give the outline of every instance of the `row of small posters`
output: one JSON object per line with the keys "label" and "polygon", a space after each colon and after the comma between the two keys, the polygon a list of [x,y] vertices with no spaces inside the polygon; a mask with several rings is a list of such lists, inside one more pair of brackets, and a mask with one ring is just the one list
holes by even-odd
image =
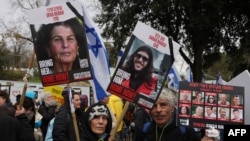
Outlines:
{"label": "row of small posters", "polygon": [[229,125],[236,124],[244,124],[244,87],[225,85],[210,84],[204,83],[199,83],[182,81],[180,84],[178,99],[177,121],[179,125],[191,126],[199,128],[204,128],[213,127],[219,129],[224,129],[224,125],[231,124]]}

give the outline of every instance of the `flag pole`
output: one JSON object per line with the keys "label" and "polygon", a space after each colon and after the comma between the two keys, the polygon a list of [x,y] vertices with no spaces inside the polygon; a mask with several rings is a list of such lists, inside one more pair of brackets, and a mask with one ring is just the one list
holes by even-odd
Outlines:
{"label": "flag pole", "polygon": [[117,130],[122,121],[124,117],[126,112],[127,112],[130,102],[128,101],[126,101],[121,115],[117,122],[116,126],[114,126],[116,127],[112,129],[110,138],[112,139],[110,140],[114,140]]}
{"label": "flag pole", "polygon": [[29,70],[30,71],[32,67],[32,66],[35,56],[35,50],[33,47],[33,51],[31,57],[29,61],[28,71],[25,75],[23,79],[25,83],[23,88],[22,93],[20,100],[20,103],[19,104],[22,109],[22,107],[24,102],[25,96],[25,94],[27,90],[28,84],[28,80],[30,76]]}
{"label": "flag pole", "polygon": [[75,131],[76,141],[80,141],[80,139],[78,129],[76,118],[76,115],[74,111],[71,115],[72,115],[73,123]]}
{"label": "flag pole", "polygon": [[[74,129],[76,138],[76,141],[80,141],[79,133],[77,124],[75,111],[73,112],[71,111],[71,115],[72,117]],[[71,106],[71,104],[70,104],[72,101],[72,92],[71,88],[69,83],[68,82],[67,87],[70,88],[69,97],[70,98],[71,98],[70,100],[69,98],[69,105]],[[71,107],[70,107],[70,111],[71,109]],[[71,97],[70,95],[71,93]]]}

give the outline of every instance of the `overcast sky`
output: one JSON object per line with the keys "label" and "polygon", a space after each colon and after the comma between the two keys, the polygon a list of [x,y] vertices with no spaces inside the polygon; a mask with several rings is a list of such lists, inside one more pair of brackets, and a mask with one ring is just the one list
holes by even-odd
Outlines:
{"label": "overcast sky", "polygon": [[0,16],[1,19],[5,18],[8,13],[8,11],[10,8],[9,4],[7,3],[10,1],[6,0],[0,0],[1,2]]}
{"label": "overcast sky", "polygon": [[[10,8],[9,0],[0,0],[1,4],[0,15],[0,19],[10,19],[10,18],[14,16],[10,14],[11,15],[7,14],[10,13],[11,7]],[[95,14],[96,13],[94,9],[93,11],[93,7],[89,7],[92,3],[91,4],[92,0],[83,0],[84,2],[85,4],[86,2],[85,8],[86,6],[89,11],[90,16],[93,17]],[[90,11],[91,9],[91,13]]]}
{"label": "overcast sky", "polygon": [[[1,2],[0,17],[0,19],[7,19],[5,18],[10,19],[12,17],[14,17],[14,15],[10,15],[8,14],[10,11],[10,5],[8,0],[0,0]],[[185,70],[187,66],[186,67],[186,63],[185,62],[183,67],[182,68],[183,61],[180,56],[177,56],[177,60],[179,61],[175,61],[177,69],[177,70],[181,72],[182,75],[184,73],[185,75]],[[86,2],[86,6],[88,10],[91,17],[93,17],[95,14],[94,15],[95,11],[94,9],[93,11],[93,7],[89,7],[91,4],[92,3],[88,0],[84,0],[82,1]]]}

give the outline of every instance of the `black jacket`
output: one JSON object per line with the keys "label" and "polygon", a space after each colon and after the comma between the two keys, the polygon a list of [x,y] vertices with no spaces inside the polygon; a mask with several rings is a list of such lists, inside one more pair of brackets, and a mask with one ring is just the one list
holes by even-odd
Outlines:
{"label": "black jacket", "polygon": [[137,132],[146,122],[150,122],[151,121],[151,117],[149,113],[146,113],[148,112],[144,109],[146,108],[140,107],[138,106],[136,109],[134,119],[132,123],[131,124],[131,131],[133,132],[132,141],[135,141],[136,137],[138,133]]}
{"label": "black jacket", "polygon": [[44,102],[43,101],[38,110],[38,112],[43,116],[42,120],[42,123],[40,128],[43,134],[43,136],[45,136],[47,132],[48,125],[51,119],[55,117],[55,111],[56,107],[46,107]]}
{"label": "black jacket", "polygon": [[[92,131],[90,127],[89,116],[90,118],[90,113],[93,107],[97,106],[98,105],[104,105],[100,103],[96,103],[92,105],[87,109],[86,114],[86,116],[84,124],[84,141],[98,141],[99,139],[99,137],[94,133]],[[108,124],[106,130],[106,137],[102,140],[104,141],[108,141],[108,139],[110,135],[112,127],[112,119],[109,109],[108,111]],[[105,105],[104,104],[105,108],[107,108],[107,109],[109,108]]]}
{"label": "black jacket", "polygon": [[0,140],[3,141],[35,141],[34,135],[33,133],[33,129],[29,123],[27,117],[25,121],[23,117],[24,116],[26,115],[21,116],[20,119],[21,121],[19,122],[16,118],[3,114],[0,111]]}
{"label": "black jacket", "polygon": [[[54,123],[52,135],[53,137],[53,141],[76,141],[75,131],[71,114],[69,107],[63,104],[59,109],[59,110],[56,114]],[[75,111],[78,128],[78,132],[80,137],[80,141],[83,141],[83,133],[84,135],[83,129],[83,125],[84,113],[82,110],[79,109]]]}
{"label": "black jacket", "polygon": [[136,141],[154,141],[158,140],[155,138],[157,137],[156,131],[158,131],[158,139],[160,141],[198,141],[200,140],[196,134],[193,128],[187,126],[186,129],[185,133],[182,133],[180,127],[175,124],[176,123],[174,119],[169,125],[164,128],[166,129],[161,129],[157,127],[156,128],[156,124],[153,120],[153,123],[152,121],[146,132],[143,132],[143,128],[142,128],[137,132],[141,132],[138,134],[137,133]]}

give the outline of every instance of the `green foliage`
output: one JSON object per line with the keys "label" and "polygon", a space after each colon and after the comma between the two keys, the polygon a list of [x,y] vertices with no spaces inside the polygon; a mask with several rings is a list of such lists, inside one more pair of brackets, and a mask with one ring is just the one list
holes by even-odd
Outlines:
{"label": "green foliage", "polygon": [[7,71],[3,70],[5,71],[1,71],[0,74],[1,72],[1,80],[7,80],[18,81],[22,80],[26,72],[20,71],[9,70]]}
{"label": "green foliage", "polygon": [[[233,75],[232,71],[227,69],[230,65],[228,62],[231,58],[227,55],[223,53],[217,54],[219,57],[216,58],[220,58],[212,64],[206,69],[204,69],[204,73],[210,75],[208,76],[206,76],[206,80],[209,80],[209,77],[210,76],[214,76],[210,79],[216,79],[216,77],[220,72],[220,74],[223,79],[223,80],[227,81],[231,80]],[[212,57],[211,59],[213,59]]]}
{"label": "green foliage", "polygon": [[[0,72],[1,80],[5,80],[18,81],[23,81],[24,75],[25,77],[26,72],[22,71],[14,70],[3,70],[1,71]],[[34,73],[34,77],[30,77],[29,81],[32,82],[41,82],[40,77],[38,73],[38,72],[35,71]]]}
{"label": "green foliage", "polygon": [[[249,0],[245,1],[235,0],[205,1],[207,0],[160,0],[156,1],[148,0],[130,0],[125,2],[125,0],[116,1],[106,0],[100,0],[103,11],[100,15],[96,16],[95,20],[99,25],[103,26],[103,32],[102,34],[105,38],[114,40],[114,48],[118,49],[119,47],[125,46],[125,42],[128,37],[130,37],[137,21],[143,22],[160,31],[166,35],[171,36],[174,40],[183,44],[183,45],[189,53],[190,58],[185,58],[185,61],[189,63],[192,69],[194,77],[194,81],[199,82],[202,80],[203,72],[211,66],[217,61],[221,59],[221,47],[224,47],[224,51],[226,51],[228,55],[237,53],[242,55],[243,51],[238,51],[239,46],[235,43],[247,35],[245,33],[249,31],[250,22],[249,21],[250,13],[248,9],[250,5]],[[234,61],[235,66],[226,66],[229,67],[240,68],[239,70],[235,69],[233,71],[238,72],[244,68],[244,64]],[[231,64],[233,64],[231,59],[227,59],[227,62],[231,60]],[[219,68],[226,70],[229,68]]]}
{"label": "green foliage", "polygon": [[104,44],[106,48],[108,53],[109,61],[111,67],[115,66],[116,61],[117,57],[116,55],[117,55],[116,51],[112,44],[113,43],[105,42],[104,43]]}

